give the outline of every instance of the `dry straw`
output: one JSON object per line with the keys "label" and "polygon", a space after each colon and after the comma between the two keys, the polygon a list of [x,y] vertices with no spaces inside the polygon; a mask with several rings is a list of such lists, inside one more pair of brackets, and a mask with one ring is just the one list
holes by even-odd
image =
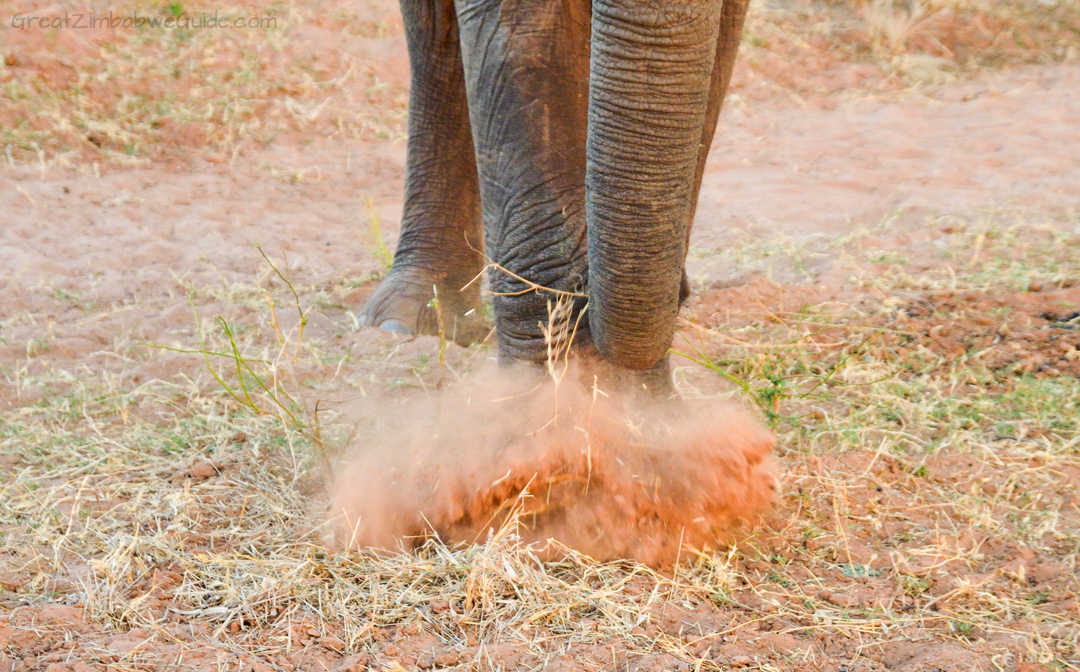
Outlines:
{"label": "dry straw", "polygon": [[[119,371],[13,371],[20,395],[39,387],[59,392],[3,414],[0,451],[7,458],[0,497],[4,568],[23,605],[61,600],[84,605],[90,618],[112,630],[142,627],[162,641],[176,641],[175,622],[206,624],[208,629],[181,639],[185,647],[203,643],[268,659],[297,650],[288,629],[301,623],[340,639],[342,649],[386,661],[381,631],[417,627],[448,649],[475,657],[477,644],[516,643],[543,661],[579,647],[619,641],[636,655],[671,655],[701,669],[724,668],[747,637],[776,643],[772,652],[754,653],[763,669],[804,669],[833,657],[878,661],[888,643],[917,641],[928,650],[986,650],[984,669],[1010,669],[1021,660],[1068,668],[1077,666],[1077,568],[1080,522],[1068,474],[1080,473],[1080,388],[1072,377],[1033,377],[1016,368],[987,369],[988,355],[940,356],[914,315],[932,298],[963,292],[1005,299],[1037,282],[1047,291],[1079,283],[1076,222],[1000,210],[960,221],[935,218],[943,264],[920,271],[897,260],[883,271],[875,250],[854,239],[835,249],[877,304],[834,302],[792,310],[742,305],[722,332],[700,324],[694,330],[698,361],[676,371],[684,395],[746,394],[774,412],[785,479],[779,511],[765,527],[718,554],[684,555],[681,567],[660,572],[629,562],[598,563],[570,551],[561,563],[538,562],[539,549],[520,544],[512,521],[472,547],[448,548],[434,540],[407,554],[333,553],[322,545],[319,465],[352,430],[339,420],[323,426],[323,446],[305,423],[301,395],[325,395],[319,382],[271,399],[289,379],[283,361],[298,372],[332,345],[311,340],[302,348],[277,319],[276,301],[296,302],[309,288],[263,279],[273,299],[261,312],[263,335],[234,323],[207,323],[201,338],[228,391],[210,377],[133,384]],[[137,650],[119,662],[134,667],[149,663]],[[741,382],[742,391],[720,385],[719,371]],[[721,620],[708,627],[691,626],[702,613]],[[1075,332],[1063,321],[1053,334],[1072,339]],[[492,667],[470,657],[459,666]],[[160,350],[154,357],[194,357]],[[373,363],[348,363],[360,373]]]}

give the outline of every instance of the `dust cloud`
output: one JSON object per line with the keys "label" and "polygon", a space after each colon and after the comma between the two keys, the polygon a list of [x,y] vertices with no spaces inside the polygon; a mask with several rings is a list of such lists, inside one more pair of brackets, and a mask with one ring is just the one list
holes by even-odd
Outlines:
{"label": "dust cloud", "polygon": [[466,380],[423,398],[396,403],[376,402],[366,412],[350,459],[333,484],[330,513],[332,545],[395,550],[413,547],[434,533],[445,543],[483,542],[489,532],[516,518],[519,535],[547,558],[558,554],[558,547],[544,544],[549,538],[598,559],[630,558],[654,565],[675,560],[683,546],[700,549],[714,547],[740,525],[752,522],[771,506],[776,488],[770,452],[775,437],[738,405],[723,401],[662,400],[617,394],[574,382],[591,376],[568,375],[561,384],[526,370],[500,371],[493,368],[470,374]]}

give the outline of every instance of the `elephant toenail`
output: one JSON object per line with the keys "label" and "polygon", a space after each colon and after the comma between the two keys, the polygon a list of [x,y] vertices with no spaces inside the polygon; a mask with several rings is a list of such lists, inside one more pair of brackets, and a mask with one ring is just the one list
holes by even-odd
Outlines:
{"label": "elephant toenail", "polygon": [[391,318],[383,321],[378,325],[380,329],[404,335],[413,335],[413,332],[401,319]]}

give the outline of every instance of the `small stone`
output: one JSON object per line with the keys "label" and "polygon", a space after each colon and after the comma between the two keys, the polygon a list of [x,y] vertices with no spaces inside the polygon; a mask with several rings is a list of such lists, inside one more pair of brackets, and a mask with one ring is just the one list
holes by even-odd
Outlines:
{"label": "small stone", "polygon": [[453,666],[458,664],[460,657],[459,653],[455,651],[446,651],[436,656],[433,661],[436,666],[445,667]]}
{"label": "small stone", "polygon": [[449,602],[436,600],[430,603],[431,608],[434,613],[441,613],[445,611],[449,608]]}
{"label": "small stone", "polygon": [[4,570],[0,570],[0,588],[10,591],[16,591],[21,587],[24,582],[24,578],[21,576]]}
{"label": "small stone", "polygon": [[217,468],[211,461],[198,461],[193,464],[189,470],[189,474],[191,478],[200,479],[207,479],[215,476],[219,473]]}
{"label": "small stone", "polygon": [[750,657],[745,655],[739,655],[732,658],[730,662],[734,665],[741,666],[751,665],[752,661]]}
{"label": "small stone", "polygon": [[344,649],[344,642],[336,636],[332,635],[328,635],[318,639],[320,645],[328,649],[336,651],[340,651]]}

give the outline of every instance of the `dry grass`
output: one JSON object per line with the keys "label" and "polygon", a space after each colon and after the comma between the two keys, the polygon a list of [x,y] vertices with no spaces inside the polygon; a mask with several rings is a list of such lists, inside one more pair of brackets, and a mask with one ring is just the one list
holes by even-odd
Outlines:
{"label": "dry grass", "polygon": [[[356,138],[401,138],[408,94],[401,82],[387,82],[377,59],[379,40],[402,29],[392,6],[373,6],[361,16],[328,6],[241,2],[226,7],[198,1],[166,6],[146,0],[128,0],[108,6],[113,15],[170,16],[174,13],[192,17],[215,13],[231,19],[256,17],[273,22],[257,29],[167,29],[159,26],[136,29],[7,29],[0,64],[0,127],[16,161],[44,161],[73,166],[94,158],[128,165],[147,159],[168,161],[196,151],[209,160],[229,163],[239,154],[279,142],[304,144],[313,136]],[[4,22],[18,14],[43,16],[88,15],[96,10],[76,1],[45,5],[30,0],[4,4]],[[107,12],[97,7],[97,17]]]}
{"label": "dry grass", "polygon": [[[1080,285],[1080,230],[1076,215],[1003,210],[931,219],[898,249],[890,220],[840,240],[767,238],[730,250],[733,263],[781,282],[818,279],[821,259],[834,258],[847,294],[783,307],[729,302],[724,321],[700,312],[678,378],[686,396],[739,395],[758,406],[778,431],[784,496],[770,523],[717,555],[690,555],[681,567],[660,572],[628,562],[601,564],[570,552],[564,562],[544,564],[505,528],[474,547],[450,549],[433,542],[413,554],[335,553],[321,543],[323,459],[351,437],[355,418],[340,410],[365,394],[423,395],[492,355],[488,345],[467,351],[434,339],[367,341],[338,299],[349,288],[321,278],[296,287],[303,310],[317,322],[298,349],[287,317],[274,318],[268,299],[287,306],[293,297],[269,268],[248,283],[202,286],[178,277],[204,319],[201,345],[192,329],[177,332],[166,345],[241,355],[270,379],[288,342],[289,392],[296,401],[333,399],[314,435],[314,406],[287,406],[302,423],[240,400],[259,388],[229,357],[213,360],[233,397],[206,372],[183,374],[185,355],[141,346],[122,335],[91,359],[64,363],[48,320],[37,320],[29,309],[0,321],[0,340],[18,332],[27,358],[0,364],[5,399],[13,402],[0,419],[0,663],[18,653],[24,670],[80,662],[122,669],[220,668],[269,669],[399,669],[416,665],[488,670],[563,664],[600,669],[624,666],[785,669],[1016,669],[1021,661],[1059,670],[1080,668],[1077,562],[1080,549],[1080,391],[1076,324],[1064,292]],[[400,34],[400,25],[375,12],[362,16],[296,5],[239,3],[226,11],[277,16],[278,28],[255,35],[217,32],[5,33],[0,70],[0,128],[12,162],[50,164],[173,158],[195,152],[224,163],[248,151],[323,136],[398,138],[403,131],[405,87],[381,80],[372,60],[347,44]],[[737,95],[800,96],[851,88],[874,92],[920,87],[990,68],[1076,60],[1079,10],[1074,0],[1050,3],[837,1],[753,4]],[[32,620],[56,604],[83,606],[92,625],[83,630]],[[551,374],[558,379],[567,326],[554,303]],[[55,297],[80,308],[86,324],[121,308],[84,302],[74,294]],[[386,256],[377,220],[371,220],[373,254]],[[153,3],[131,0],[112,7],[160,12]],[[227,314],[232,336],[209,317]],[[1061,313],[1039,323],[1041,309]]]}
{"label": "dry grass", "polygon": [[[97,370],[3,370],[22,392],[45,389],[45,395],[0,417],[0,453],[4,460],[0,508],[5,608],[61,602],[78,605],[114,639],[130,631],[150,644],[119,654],[104,645],[75,644],[83,660],[151,670],[206,648],[277,669],[363,661],[384,670],[421,663],[478,670],[553,664],[567,654],[580,665],[641,664],[719,669],[735,663],[765,669],[832,669],[830,659],[860,670],[919,663],[912,646],[934,658],[965,656],[970,669],[1011,670],[1022,660],[1068,670],[1080,665],[1077,567],[1080,523],[1075,494],[1080,468],[1080,384],[1076,377],[989,367],[975,350],[957,358],[933,354],[934,338],[900,317],[928,296],[959,290],[1007,299],[1013,310],[1034,282],[1066,287],[1079,282],[1076,220],[997,211],[959,223],[947,217],[926,222],[937,252],[924,254],[919,264],[880,260],[889,225],[835,244],[865,289],[846,301],[764,312],[749,304],[721,333],[706,323],[694,331],[706,367],[691,365],[678,370],[684,394],[743,394],[714,374],[737,378],[777,425],[784,482],[782,505],[768,524],[719,555],[690,556],[682,567],[661,572],[628,562],[600,564],[572,553],[561,563],[543,563],[506,528],[476,546],[450,550],[433,541],[416,553],[384,556],[328,551],[321,542],[320,450],[302,428],[239,402],[208,377],[130,383],[126,376]],[[296,371],[312,398],[370,388],[395,352],[334,361],[334,339],[312,336]],[[272,360],[280,346],[266,302],[262,311],[235,325],[232,338],[205,319],[205,348],[223,351],[233,341],[247,358]],[[237,297],[267,291],[282,304],[292,294],[268,274]],[[434,388],[441,372],[431,365],[415,367],[416,393]],[[353,431],[346,418],[324,416],[331,444]],[[487,352],[449,347],[459,374]],[[175,353],[127,349],[124,357],[178,357]],[[419,343],[432,362],[441,346],[432,338]],[[229,306],[202,302],[204,316]]]}
{"label": "dry grass", "polygon": [[[406,84],[380,62],[387,37],[401,36],[402,28],[394,3],[371,2],[364,6],[239,2],[224,8],[198,0],[167,5],[147,0],[126,0],[109,6],[116,15],[168,16],[175,12],[191,16],[215,12],[231,18],[258,16],[274,22],[259,30],[172,30],[156,28],[106,30],[6,29],[0,56],[0,141],[11,150],[11,160],[72,167],[97,160],[128,164],[196,155],[225,164],[275,145],[304,145],[313,138],[403,138],[407,98]],[[1071,62],[1080,57],[1080,7],[1072,0],[1043,3],[966,0],[839,0],[814,2],[753,2],[733,91],[741,97],[805,96],[851,89],[876,93],[922,87],[982,71],[1030,63]],[[89,11],[80,2],[45,3],[21,0],[4,5],[6,23],[17,13],[53,16]],[[304,178],[304,172],[263,161],[270,173],[292,180]]]}
{"label": "dry grass", "polygon": [[742,55],[746,67],[737,73],[733,89],[738,95],[756,98],[793,94],[800,103],[808,96],[845,91],[877,94],[914,88],[920,89],[992,69],[1035,63],[1073,62],[1080,57],[1080,8],[1074,0],[1046,3],[969,0],[830,0],[826,2],[778,1],[753,1],[747,23]]}

